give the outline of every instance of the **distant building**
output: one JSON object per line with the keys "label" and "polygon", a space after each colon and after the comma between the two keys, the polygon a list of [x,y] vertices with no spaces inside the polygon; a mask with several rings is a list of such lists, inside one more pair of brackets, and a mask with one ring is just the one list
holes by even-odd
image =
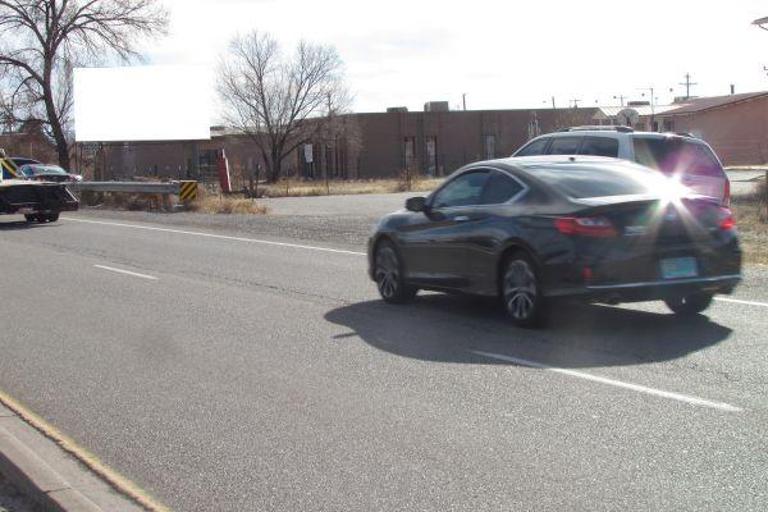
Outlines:
{"label": "distant building", "polygon": [[[310,179],[371,179],[396,177],[406,170],[430,176],[444,176],[470,162],[507,156],[533,137],[570,126],[590,124],[614,125],[631,123],[635,129],[662,132],[688,132],[709,142],[726,165],[768,163],[768,91],[707,98],[687,98],[670,105],[654,105],[638,102],[622,107],[450,111],[446,102],[427,102],[423,111],[409,111],[404,107],[393,107],[378,113],[357,113],[340,116],[341,122],[348,126],[344,136],[312,141],[308,145],[299,147],[284,163],[284,176]],[[224,149],[230,162],[235,188],[243,187],[252,174],[265,167],[259,150],[253,140],[236,130],[225,127],[212,127],[210,141],[165,141],[146,143],[129,142],[104,145],[103,151],[93,152],[94,145],[90,143],[91,157],[82,158],[82,147],[76,151],[76,162],[86,162],[99,172],[77,169],[97,178],[109,179],[148,176],[173,179],[190,178],[206,181],[216,179],[216,154]],[[18,134],[4,135],[6,141],[12,141],[16,152],[37,156],[38,144]]]}
{"label": "distant building", "polygon": [[[392,178],[407,170],[431,176],[444,176],[470,162],[508,156],[533,136],[573,125],[589,124],[597,109],[591,108],[450,111],[446,102],[428,102],[423,112],[410,112],[401,106],[378,113],[359,113],[340,116],[343,122],[354,127],[347,132],[354,135],[327,141],[311,141],[310,148],[300,147],[285,163],[285,176],[320,180],[326,176],[341,179],[363,179]],[[209,141],[130,142],[109,144],[92,160],[105,171],[94,175],[107,179],[146,176],[177,179],[182,178],[215,180],[215,154],[223,149],[227,154],[234,177],[235,187],[239,188],[256,169],[265,167],[258,148],[252,139],[234,130],[223,127],[213,127]]]}
{"label": "distant building", "polygon": [[725,165],[739,165],[762,164],[768,162],[768,91],[756,92],[714,97],[705,97],[688,99],[685,104],[664,112],[657,116],[668,131],[688,132],[707,141],[714,149]]}

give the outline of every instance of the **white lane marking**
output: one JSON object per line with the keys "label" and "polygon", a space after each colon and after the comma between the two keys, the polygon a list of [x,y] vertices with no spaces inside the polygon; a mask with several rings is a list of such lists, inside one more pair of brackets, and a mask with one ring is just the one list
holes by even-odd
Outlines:
{"label": "white lane marking", "polygon": [[367,253],[361,252],[298,244],[278,242],[265,240],[230,236],[201,232],[154,227],[141,225],[79,219],[71,218],[67,217],[65,221],[129,228],[160,232],[181,234],[209,238],[234,241],[284,247],[310,250],[333,253],[360,256],[365,256]]}
{"label": "white lane marking", "polygon": [[750,301],[720,297],[715,297],[715,300],[721,302],[738,304],[747,305],[753,306],[768,307],[768,303],[758,302],[754,301]]}
{"label": "white lane marking", "polygon": [[117,273],[131,276],[145,279],[150,280],[159,280],[159,278],[152,276],[138,273],[112,267],[101,265],[94,265],[94,267],[100,269]]}
{"label": "white lane marking", "polygon": [[509,356],[473,350],[472,353],[494,359],[510,362],[524,366],[550,371],[570,376],[630,390],[679,401],[695,405],[708,407],[730,412],[740,412],[744,409],[728,404],[704,399],[688,395],[661,390],[631,383],[624,382],[583,372],[554,367],[541,363]]}

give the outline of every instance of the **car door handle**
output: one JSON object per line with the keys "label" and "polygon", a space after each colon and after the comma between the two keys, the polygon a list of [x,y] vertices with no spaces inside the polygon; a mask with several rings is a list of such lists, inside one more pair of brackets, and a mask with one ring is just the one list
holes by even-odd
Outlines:
{"label": "car door handle", "polygon": [[456,222],[466,222],[470,220],[470,217],[468,216],[457,216],[452,219]]}

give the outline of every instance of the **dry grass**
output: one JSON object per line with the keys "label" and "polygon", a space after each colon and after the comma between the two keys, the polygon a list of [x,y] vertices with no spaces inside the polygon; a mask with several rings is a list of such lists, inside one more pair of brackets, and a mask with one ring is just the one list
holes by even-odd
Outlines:
{"label": "dry grass", "polygon": [[348,181],[334,180],[327,182],[317,181],[284,180],[274,184],[259,185],[259,195],[266,197],[300,197],[334,195],[381,194],[411,191],[416,192],[425,192],[433,190],[441,183],[442,179],[431,179],[414,179],[410,181],[410,187],[406,181],[397,179],[379,180],[360,180]]}
{"label": "dry grass", "polygon": [[201,197],[189,204],[188,211],[212,214],[238,214],[263,215],[267,213],[268,209],[264,206],[251,199],[240,198],[207,194],[201,194]]}
{"label": "dry grass", "polygon": [[757,185],[753,194],[746,196],[734,196],[732,200],[732,208],[734,212],[746,261],[750,263],[768,264],[768,203],[766,193],[766,183],[762,182]]}

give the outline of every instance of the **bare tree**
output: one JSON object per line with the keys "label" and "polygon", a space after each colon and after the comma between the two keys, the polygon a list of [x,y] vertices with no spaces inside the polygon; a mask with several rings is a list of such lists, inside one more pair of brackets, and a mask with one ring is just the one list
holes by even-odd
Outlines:
{"label": "bare tree", "polygon": [[72,89],[71,72],[75,65],[101,60],[106,56],[115,56],[126,62],[138,56],[135,46],[139,38],[164,33],[168,20],[167,11],[155,0],[0,0],[0,29],[4,37],[0,44],[0,86],[7,92],[3,96],[2,109],[5,117],[17,122],[36,120],[42,122],[56,147],[60,166],[68,169],[70,164]]}
{"label": "bare tree", "polygon": [[235,38],[230,43],[229,51],[220,64],[218,89],[224,105],[226,121],[250,136],[259,149],[266,166],[267,178],[271,183],[281,178],[284,160],[295,150],[323,131],[326,124],[347,107],[350,101],[343,82],[343,64],[334,47],[300,42],[291,58],[285,59],[275,38],[255,31]]}

